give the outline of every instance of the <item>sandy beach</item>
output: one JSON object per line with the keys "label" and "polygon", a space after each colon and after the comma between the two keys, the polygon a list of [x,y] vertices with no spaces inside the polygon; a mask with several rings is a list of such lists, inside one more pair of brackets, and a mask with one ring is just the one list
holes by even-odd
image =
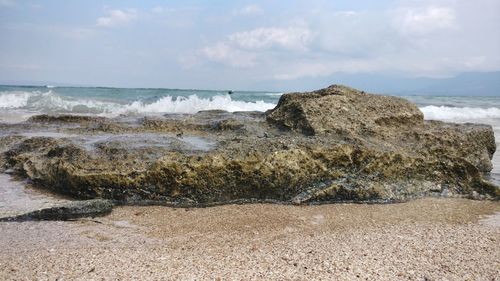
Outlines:
{"label": "sandy beach", "polygon": [[107,217],[64,222],[46,222],[0,223],[0,280],[260,280],[264,279],[303,280],[497,280],[500,275],[500,204],[496,202],[475,201],[462,199],[445,199],[427,198],[399,204],[384,205],[342,204],[307,206],[256,204],[184,209],[155,206],[141,207],[118,207]]}

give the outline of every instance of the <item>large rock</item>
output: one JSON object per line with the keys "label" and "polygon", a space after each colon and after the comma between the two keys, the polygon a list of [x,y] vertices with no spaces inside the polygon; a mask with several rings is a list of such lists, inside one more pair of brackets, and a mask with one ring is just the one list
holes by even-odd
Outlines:
{"label": "large rock", "polygon": [[[3,125],[7,134],[0,138],[0,163],[2,167],[29,178],[40,185],[77,198],[105,198],[134,203],[149,202],[189,206],[197,206],[241,201],[320,202],[345,201],[394,202],[427,195],[468,196],[487,198],[499,198],[499,188],[483,179],[492,168],[491,159],[496,148],[491,126],[476,124],[455,124],[423,120],[421,113],[416,106],[403,99],[369,94],[341,86],[333,86],[316,92],[283,95],[276,108],[266,113],[231,113],[220,111],[208,111],[193,115],[169,115],[162,117],[128,120],[97,119],[90,121],[71,117],[72,124],[61,123],[61,118],[34,118],[26,124]],[[42,130],[68,134],[63,138],[55,138],[49,134],[32,137],[21,132]]]}
{"label": "large rock", "polygon": [[333,133],[340,134],[364,134],[384,130],[388,127],[397,126],[402,127],[423,125],[423,114],[415,105],[404,99],[400,98],[368,94],[343,86],[334,85],[318,91],[307,93],[298,93],[284,94],[280,99],[277,107],[269,112],[266,120],[283,128],[301,132],[308,135],[327,134]]}

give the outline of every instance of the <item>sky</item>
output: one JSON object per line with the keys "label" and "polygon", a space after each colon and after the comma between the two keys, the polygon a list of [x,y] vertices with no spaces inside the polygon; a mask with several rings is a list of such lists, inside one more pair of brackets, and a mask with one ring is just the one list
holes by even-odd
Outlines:
{"label": "sky", "polygon": [[303,88],[318,88],[333,83],[339,75],[361,76],[370,74],[404,77],[449,77],[469,72],[500,71],[500,0],[418,0],[377,0],[237,1],[93,1],[78,1],[50,0],[42,1],[0,0],[0,81],[48,81],[62,84],[126,87],[157,87],[193,89],[284,90]]}

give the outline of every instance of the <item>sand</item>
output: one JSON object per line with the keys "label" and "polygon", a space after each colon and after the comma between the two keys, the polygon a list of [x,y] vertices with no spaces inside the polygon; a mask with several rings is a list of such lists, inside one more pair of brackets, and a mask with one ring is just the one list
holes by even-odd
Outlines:
{"label": "sand", "polygon": [[341,204],[314,206],[290,206],[265,204],[231,205],[200,209],[179,209],[155,206],[143,207],[118,207],[107,217],[66,222],[44,222],[0,223],[0,280],[232,280],[267,280],[271,279],[290,280],[500,280],[500,203],[459,199],[444,199],[428,198],[400,204],[384,205]]}

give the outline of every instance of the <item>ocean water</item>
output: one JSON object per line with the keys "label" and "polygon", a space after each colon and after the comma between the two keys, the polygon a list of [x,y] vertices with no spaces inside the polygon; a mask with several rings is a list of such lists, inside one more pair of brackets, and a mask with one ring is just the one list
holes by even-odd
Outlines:
{"label": "ocean water", "polygon": [[171,113],[195,113],[201,110],[222,109],[232,112],[237,111],[265,111],[274,107],[281,93],[255,92],[234,92],[230,95],[225,91],[195,90],[161,89],[135,89],[88,87],[55,87],[47,86],[43,87],[27,86],[0,86],[0,116],[4,122],[8,119],[17,118],[24,119],[34,114],[46,113],[51,114],[75,114],[96,115],[110,117],[114,117],[122,115],[145,115]]}
{"label": "ocean water", "polygon": [[[91,87],[13,86],[0,86],[0,122],[17,122],[25,120],[34,114],[71,114],[94,115],[109,117],[126,116],[160,115],[167,113],[195,113],[201,110],[220,109],[232,112],[237,111],[265,111],[274,107],[283,93],[277,92],[234,91],[230,96],[227,91],[163,89],[135,89]],[[417,104],[424,114],[425,119],[462,123],[482,123],[491,125],[495,132],[496,139],[500,141],[500,92],[498,96],[481,97],[477,95],[456,97],[450,96],[435,96],[425,95],[401,96]],[[495,166],[493,173],[500,175],[500,157],[496,156],[493,160]]]}
{"label": "ocean water", "polygon": [[[26,118],[35,114],[79,114],[112,117],[123,115],[142,115],[172,113],[195,113],[201,110],[220,109],[232,112],[237,111],[265,111],[274,107],[283,93],[272,92],[234,91],[231,95],[226,91],[202,90],[159,89],[139,88],[135,89],[123,88],[82,87],[24,86],[0,86],[0,118]],[[500,120],[500,92],[498,97],[464,96],[457,97],[449,96],[433,96],[425,95],[401,96],[417,104],[424,113],[426,119],[432,119],[456,122],[475,122],[479,120],[491,124]]]}

